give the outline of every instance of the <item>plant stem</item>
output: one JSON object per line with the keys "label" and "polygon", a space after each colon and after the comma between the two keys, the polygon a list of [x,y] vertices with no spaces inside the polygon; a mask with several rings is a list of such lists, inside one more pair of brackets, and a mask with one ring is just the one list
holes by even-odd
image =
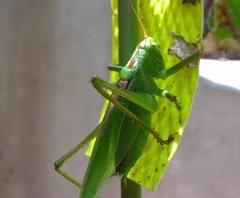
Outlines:
{"label": "plant stem", "polygon": [[128,179],[126,185],[121,179],[121,198],[141,198],[141,186],[133,181]]}
{"label": "plant stem", "polygon": [[[138,20],[134,13],[134,12],[131,7],[129,2],[126,0],[119,0],[118,3],[118,13],[119,15],[118,20],[119,26],[118,24],[119,30],[119,65],[123,66],[124,65],[125,65],[130,58],[136,47],[139,42]],[[126,184],[121,181],[121,198],[141,198],[141,186],[134,182],[128,179],[127,180]],[[138,0],[131,0],[132,3],[136,11],[137,11]]]}
{"label": "plant stem", "polygon": [[[118,20],[119,26],[118,24],[119,30],[119,64],[121,65],[125,65],[130,58],[136,47],[139,42],[139,38],[138,23],[137,19],[128,1],[129,0],[119,0],[118,3],[118,13],[119,15]],[[138,0],[131,0],[132,3],[135,8],[137,7]]]}

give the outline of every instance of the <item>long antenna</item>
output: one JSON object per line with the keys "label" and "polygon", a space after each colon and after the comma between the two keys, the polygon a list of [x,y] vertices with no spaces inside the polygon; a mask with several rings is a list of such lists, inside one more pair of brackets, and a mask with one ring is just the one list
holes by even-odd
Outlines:
{"label": "long antenna", "polygon": [[137,12],[136,11],[131,1],[132,0],[128,0],[128,1],[134,12],[140,24],[144,34],[144,37],[147,37],[147,35],[144,27],[141,20],[140,19]]}

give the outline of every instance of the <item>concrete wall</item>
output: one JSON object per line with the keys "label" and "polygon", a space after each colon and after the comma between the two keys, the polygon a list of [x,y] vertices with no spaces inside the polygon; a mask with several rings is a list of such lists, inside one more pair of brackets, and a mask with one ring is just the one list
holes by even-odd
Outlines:
{"label": "concrete wall", "polygon": [[[104,100],[92,87],[89,81],[92,75],[96,74],[108,80],[107,64],[111,62],[111,14],[108,0],[67,0],[45,0],[39,1],[21,0],[2,0],[0,4],[0,161],[0,198],[7,198],[78,197],[79,189],[56,173],[53,168],[53,162],[85,137],[96,125]],[[240,191],[238,187],[240,182],[239,153],[240,147],[238,143],[240,137],[239,128],[240,108],[239,104],[240,98],[239,92],[228,91],[200,83],[192,113],[179,149],[171,163],[164,178],[154,193],[144,190],[144,197],[222,197],[234,198],[240,196]],[[74,158],[63,168],[82,181],[88,158],[81,152]],[[118,177],[114,177],[107,185],[102,192],[102,197],[118,197],[119,191]]]}

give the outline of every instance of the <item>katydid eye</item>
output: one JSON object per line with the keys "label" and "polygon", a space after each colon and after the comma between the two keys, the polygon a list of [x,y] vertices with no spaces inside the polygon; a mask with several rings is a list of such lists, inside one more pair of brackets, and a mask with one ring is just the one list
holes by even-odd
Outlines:
{"label": "katydid eye", "polygon": [[152,44],[151,42],[151,47],[155,48],[159,48],[159,47],[154,41]]}

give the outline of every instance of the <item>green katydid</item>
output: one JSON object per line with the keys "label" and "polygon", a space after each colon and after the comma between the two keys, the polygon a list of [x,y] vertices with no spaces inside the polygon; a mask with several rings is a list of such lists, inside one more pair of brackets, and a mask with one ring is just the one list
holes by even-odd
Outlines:
{"label": "green katydid", "polygon": [[[169,92],[158,88],[153,79],[155,78],[164,79],[180,70],[194,60],[200,57],[199,53],[192,55],[169,69],[165,68],[161,53],[153,38],[147,37],[144,29],[145,39],[139,43],[131,58],[128,62],[125,67],[117,66],[110,67],[110,69],[120,71],[118,80],[114,83],[108,83],[96,76],[92,77],[91,82],[98,92],[110,102],[108,105],[103,121],[78,145],[54,163],[56,171],[81,188],[80,197],[96,197],[109,178],[117,173],[125,180],[129,171],[134,165],[137,160],[140,156],[145,146],[149,133],[153,135],[160,144],[170,144],[178,133],[174,130],[167,140],[163,140],[151,127],[151,113],[155,112],[158,107],[155,96],[164,97],[168,99],[174,103],[176,107],[180,110],[180,106],[175,96]],[[83,182],[83,185],[60,169],[63,163],[95,137],[96,141]],[[113,91],[110,96],[103,88]]]}

